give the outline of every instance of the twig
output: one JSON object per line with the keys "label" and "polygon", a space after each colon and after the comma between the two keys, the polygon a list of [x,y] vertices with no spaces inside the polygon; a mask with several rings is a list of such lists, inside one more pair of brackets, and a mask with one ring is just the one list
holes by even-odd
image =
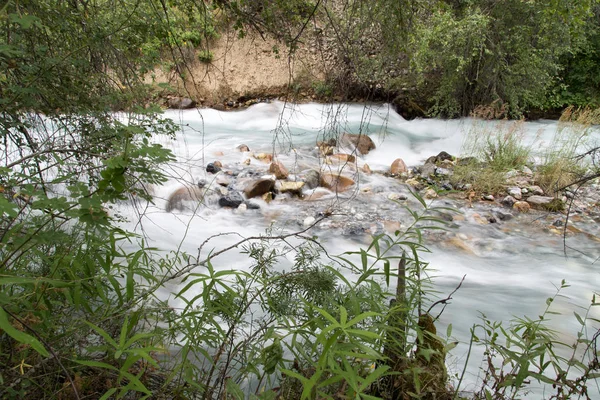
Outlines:
{"label": "twig", "polygon": [[466,274],[465,274],[456,288],[444,299],[439,300],[433,303],[429,308],[425,314],[429,314],[432,309],[437,305],[439,304],[443,304],[444,306],[439,314],[434,319],[434,321],[438,320],[445,308],[449,301],[452,300],[452,295],[458,291],[464,281],[466,277]]}

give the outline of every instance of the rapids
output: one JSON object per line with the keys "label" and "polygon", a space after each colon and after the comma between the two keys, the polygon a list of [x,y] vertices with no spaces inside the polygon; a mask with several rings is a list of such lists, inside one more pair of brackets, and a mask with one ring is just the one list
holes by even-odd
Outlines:
{"label": "rapids", "polygon": [[[260,235],[268,228],[276,232],[291,232],[305,229],[307,218],[317,218],[329,209],[334,215],[315,226],[309,233],[318,236],[330,254],[339,254],[368,244],[370,235],[394,231],[407,222],[407,214],[398,203],[388,199],[395,193],[408,195],[410,200],[399,202],[416,208],[417,202],[411,199],[408,187],[396,179],[377,173],[370,175],[348,170],[358,183],[357,189],[337,195],[322,189],[307,192],[304,200],[282,196],[269,204],[259,199],[260,210],[241,211],[219,208],[213,201],[186,211],[165,212],[166,198],[183,184],[193,185],[200,180],[211,181],[213,177],[205,172],[206,163],[220,160],[225,170],[238,171],[253,169],[266,176],[268,165],[236,149],[245,143],[254,154],[274,152],[291,174],[300,177],[308,170],[322,166],[323,161],[315,150],[315,142],[346,132],[368,134],[378,147],[358,160],[358,167],[368,164],[373,171],[386,172],[394,159],[401,157],[409,167],[421,164],[430,156],[443,151],[459,156],[469,137],[480,130],[498,129],[497,124],[468,119],[446,121],[437,119],[406,121],[386,105],[311,104],[295,105],[274,102],[258,104],[242,111],[222,112],[210,109],[165,112],[182,127],[176,140],[155,139],[174,151],[178,159],[164,170],[171,178],[164,186],[154,188],[155,202],[141,212],[134,207],[121,205],[117,211],[128,218],[127,228],[144,234],[148,246],[154,246],[166,252],[177,249],[196,255],[201,244],[211,236],[231,232],[212,239],[203,247],[203,254],[224,248],[244,237]],[[445,332],[448,324],[453,324],[453,336],[461,343],[452,351],[448,364],[450,373],[460,373],[468,346],[470,326],[479,322],[480,312],[492,320],[507,320],[527,315],[536,318],[546,307],[546,299],[554,295],[563,278],[570,285],[552,307],[563,315],[553,315],[549,323],[565,342],[573,342],[580,327],[573,314],[574,309],[583,315],[593,295],[600,290],[600,250],[598,220],[581,214],[573,222],[588,234],[568,234],[564,243],[561,233],[551,229],[552,223],[565,216],[545,213],[515,214],[511,220],[486,223],[487,216],[499,211],[512,212],[500,206],[474,202],[472,209],[466,202],[441,197],[432,203],[456,209],[459,217],[442,216],[452,220],[446,233],[427,235],[426,242],[432,253],[422,255],[435,271],[434,285],[441,299],[449,294],[466,274],[464,282],[440,318],[438,332]],[[556,121],[519,123],[522,140],[540,150],[552,142],[557,130]],[[463,385],[465,390],[475,388],[482,355],[481,350],[474,350]],[[213,261],[216,266],[248,268],[248,260],[233,249]],[[176,304],[171,294],[179,289],[177,283],[171,283],[163,289],[163,295]],[[324,165],[324,168],[351,168],[348,166]],[[590,388],[590,396],[599,391],[596,385]],[[247,159],[252,160],[249,168],[242,163]],[[592,315],[600,318],[600,312],[592,310]],[[544,396],[542,390],[531,398]]]}

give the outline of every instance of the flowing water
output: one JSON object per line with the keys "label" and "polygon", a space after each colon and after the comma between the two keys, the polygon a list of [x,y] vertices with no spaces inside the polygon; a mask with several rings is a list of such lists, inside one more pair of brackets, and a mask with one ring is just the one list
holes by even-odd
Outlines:
{"label": "flowing water", "polygon": [[[483,130],[501,129],[495,124],[467,119],[447,121],[434,119],[407,121],[385,105],[293,105],[275,102],[258,104],[244,111],[221,112],[212,110],[169,111],[165,114],[182,125],[177,140],[157,139],[176,153],[177,161],[164,170],[171,178],[164,186],[154,188],[155,204],[147,206],[141,216],[133,207],[122,205],[117,211],[130,219],[130,229],[144,233],[150,245],[166,251],[178,249],[196,255],[200,245],[211,236],[228,233],[211,239],[203,248],[203,254],[229,246],[244,237],[260,235],[269,227],[276,232],[291,232],[305,229],[307,222],[329,210],[335,211],[335,215],[316,225],[310,232],[320,238],[328,252],[336,254],[366,245],[371,234],[391,232],[404,226],[409,220],[400,205],[388,199],[394,194],[409,194],[408,187],[398,180],[379,173],[387,170],[394,159],[401,157],[410,166],[422,164],[425,159],[442,151],[459,156],[466,139]],[[458,373],[462,369],[468,344],[470,327],[479,321],[480,312],[493,320],[506,320],[526,315],[536,318],[545,310],[547,298],[554,295],[563,278],[570,285],[552,307],[563,316],[553,315],[550,324],[565,342],[573,342],[580,327],[573,313],[585,314],[585,309],[575,308],[588,306],[594,293],[600,291],[600,249],[598,221],[586,215],[578,216],[574,221],[585,233],[568,235],[565,243],[562,236],[550,228],[552,223],[563,216],[538,213],[516,215],[510,220],[487,224],[486,217],[496,211],[511,212],[501,207],[475,202],[472,209],[466,202],[440,198],[432,204],[454,208],[462,214],[454,218],[447,233],[427,236],[427,243],[432,253],[423,255],[435,271],[435,288],[443,298],[458,285],[464,275],[465,280],[442,315],[437,329],[443,333],[447,324],[453,323],[453,334],[460,342],[449,361],[450,372]],[[355,190],[337,194],[321,189],[306,191],[304,200],[281,195],[269,204],[259,199],[260,210],[241,211],[219,208],[208,196],[206,204],[191,209],[169,213],[164,211],[168,195],[183,185],[193,185],[201,179],[209,183],[215,178],[204,171],[207,163],[220,160],[226,169],[244,176],[244,171],[253,170],[255,175],[266,175],[268,165],[237,149],[240,144],[246,144],[254,154],[275,152],[294,178],[301,178],[312,168],[343,169],[358,182]],[[377,148],[358,160],[358,172],[347,165],[324,164],[315,148],[316,140],[325,140],[343,131],[367,134],[375,141]],[[540,149],[552,142],[557,129],[555,121],[521,123],[518,127],[522,140]],[[224,254],[214,261],[219,268],[249,268],[247,258],[234,250]],[[467,390],[475,387],[482,354],[478,349],[472,354],[465,380]],[[176,282],[162,291],[167,299],[179,288]],[[359,171],[365,162],[375,173],[368,175]],[[409,199],[407,203],[414,207],[417,203]],[[542,391],[530,398],[543,397]],[[597,385],[590,392],[598,393]],[[250,166],[243,164],[250,158]]]}

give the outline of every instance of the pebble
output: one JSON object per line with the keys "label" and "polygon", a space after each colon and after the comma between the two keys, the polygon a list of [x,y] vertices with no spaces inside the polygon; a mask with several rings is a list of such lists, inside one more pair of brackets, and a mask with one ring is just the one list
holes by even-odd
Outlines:
{"label": "pebble", "polygon": [[509,195],[516,199],[516,200],[520,200],[522,197],[522,193],[521,188],[517,187],[510,187],[507,191],[508,195]]}
{"label": "pebble", "polygon": [[311,216],[304,219],[303,224],[304,227],[308,227],[315,223],[316,219],[313,217]]}

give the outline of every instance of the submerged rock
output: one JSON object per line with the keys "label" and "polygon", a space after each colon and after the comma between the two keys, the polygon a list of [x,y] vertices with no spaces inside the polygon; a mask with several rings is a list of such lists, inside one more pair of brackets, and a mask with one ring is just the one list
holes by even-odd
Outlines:
{"label": "submerged rock", "polygon": [[340,143],[346,145],[350,145],[357,149],[362,155],[368,154],[370,150],[372,150],[376,148],[375,144],[370,137],[365,134],[358,134],[344,133],[340,139]]}
{"label": "submerged rock", "polygon": [[279,192],[282,193],[289,193],[293,195],[301,196],[302,194],[302,188],[304,187],[305,183],[306,182],[299,181],[297,182],[283,182],[279,183],[278,188]]}
{"label": "submerged rock", "polygon": [[203,199],[204,191],[205,190],[197,186],[189,187],[185,186],[178,189],[169,196],[166,207],[166,212],[170,212],[176,209],[182,211],[185,209],[185,202],[191,201],[196,202],[201,202]]}
{"label": "submerged rock", "polygon": [[531,207],[530,204],[525,201],[518,201],[514,203],[513,208],[514,209],[518,211],[518,212],[525,213],[529,212]]}
{"label": "submerged rock", "polygon": [[222,170],[221,169],[219,166],[214,163],[208,163],[206,167],[206,171],[209,173],[213,173],[213,174],[217,173]]}
{"label": "submerged rock", "polygon": [[306,187],[310,189],[314,189],[318,187],[319,187],[320,181],[320,173],[315,170],[311,170],[305,175],[304,180],[305,184],[306,182]]}
{"label": "submerged rock", "polygon": [[321,174],[320,179],[320,186],[324,187],[332,191],[338,192],[342,192],[346,190],[351,186],[356,183],[350,178],[340,175],[332,174],[328,173],[326,174]]}
{"label": "submerged rock", "polygon": [[250,150],[248,146],[244,144],[240,145],[236,148],[241,152],[249,152]]}
{"label": "submerged rock", "polygon": [[236,208],[240,206],[244,201],[244,199],[242,195],[238,192],[232,192],[220,198],[218,202],[219,206],[224,207]]}

